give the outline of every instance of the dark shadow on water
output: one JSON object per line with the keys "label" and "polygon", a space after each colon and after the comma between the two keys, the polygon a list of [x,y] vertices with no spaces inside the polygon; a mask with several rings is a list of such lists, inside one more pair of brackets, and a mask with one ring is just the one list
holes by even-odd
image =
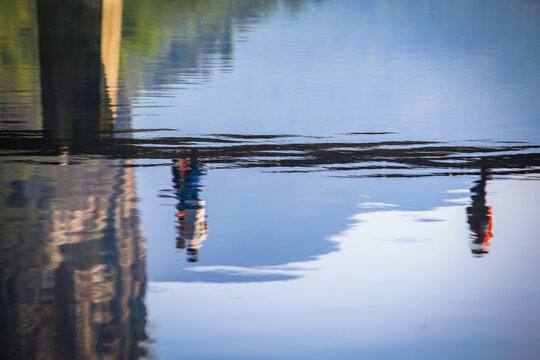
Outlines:
{"label": "dark shadow on water", "polygon": [[[181,137],[164,137],[149,139],[117,138],[84,141],[67,139],[57,139],[49,137],[46,132],[26,131],[0,131],[0,154],[7,162],[13,156],[55,157],[67,152],[77,157],[98,156],[110,159],[133,159],[148,160],[176,158],[178,153],[196,151],[199,161],[218,168],[273,168],[277,171],[296,172],[328,171],[337,176],[358,177],[413,177],[467,175],[478,173],[478,169],[490,168],[493,175],[524,174],[534,174],[540,172],[540,146],[532,144],[495,144],[479,146],[423,141],[334,142],[321,139],[311,143],[309,137],[286,135],[217,135]],[[11,161],[25,161],[17,158]]]}

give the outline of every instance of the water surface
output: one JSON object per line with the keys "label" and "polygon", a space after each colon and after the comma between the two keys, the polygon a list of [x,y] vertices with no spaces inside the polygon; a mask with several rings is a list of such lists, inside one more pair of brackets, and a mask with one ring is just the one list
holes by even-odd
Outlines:
{"label": "water surface", "polygon": [[540,187],[540,4],[535,1],[414,1],[287,0],[167,1],[126,0],[27,0],[15,2],[0,1],[0,330],[1,346],[6,359],[52,358],[271,359],[309,358],[446,359],[535,359],[540,351],[540,250],[536,228]]}

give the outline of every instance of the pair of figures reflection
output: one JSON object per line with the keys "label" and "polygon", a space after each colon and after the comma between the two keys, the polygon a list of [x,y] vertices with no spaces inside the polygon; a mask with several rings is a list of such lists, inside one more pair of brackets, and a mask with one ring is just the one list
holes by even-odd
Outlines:
{"label": "pair of figures reflection", "polygon": [[176,220],[176,227],[177,231],[176,246],[179,249],[187,249],[187,261],[196,263],[199,259],[199,250],[202,246],[202,242],[207,238],[208,232],[205,207],[205,201],[200,199],[199,194],[201,190],[201,179],[204,175],[204,169],[197,156],[196,152],[190,152],[189,156],[174,159],[172,168],[174,189],[176,197],[179,201],[177,205]]}
{"label": "pair of figures reflection", "polygon": [[[204,175],[204,170],[195,151],[190,152],[185,157],[173,159],[173,179],[175,194],[178,200],[176,217],[177,229],[176,248],[181,249],[187,249],[187,261],[196,263],[199,259],[199,250],[208,235],[205,206],[205,201],[200,199],[199,194],[201,190],[201,179]],[[467,217],[472,239],[471,251],[474,256],[481,257],[489,252],[490,241],[493,236],[492,227],[493,227],[491,206],[487,206],[486,197],[486,182],[492,178],[489,169],[482,167],[480,177],[471,189],[471,205],[467,207]]]}

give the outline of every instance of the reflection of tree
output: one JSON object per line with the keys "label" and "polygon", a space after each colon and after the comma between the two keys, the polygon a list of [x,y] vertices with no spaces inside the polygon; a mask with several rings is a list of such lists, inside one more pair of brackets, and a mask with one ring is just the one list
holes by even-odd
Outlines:
{"label": "reflection of tree", "polygon": [[240,28],[264,16],[279,5],[287,6],[293,10],[297,8],[307,0],[209,0],[126,0],[124,7],[124,36],[122,40],[121,71],[130,83],[130,87],[133,91],[157,87],[161,85],[190,81],[189,76],[196,75],[198,79],[207,75],[210,70],[209,62],[222,61],[229,67],[233,49],[235,27]]}
{"label": "reflection of tree", "polygon": [[36,23],[37,17],[35,0],[21,0],[17,1],[0,1],[0,87],[2,91],[0,105],[0,129],[26,129],[30,128],[36,130],[41,128],[41,118],[38,57],[39,50],[37,44],[37,28]]}
{"label": "reflection of tree", "polygon": [[198,197],[201,190],[200,180],[203,175],[203,168],[195,152],[190,152],[187,157],[174,159],[173,172],[173,180],[176,197],[179,201],[177,207],[177,228],[178,232],[177,243],[177,248],[183,249],[187,247],[188,261],[193,262],[198,261],[198,251],[208,234],[205,207],[205,202]]}
{"label": "reflection of tree", "polygon": [[471,194],[472,203],[467,209],[468,221],[472,235],[472,253],[477,256],[480,257],[489,252],[489,240],[493,237],[492,228],[492,218],[491,207],[486,205],[486,189],[487,180],[491,179],[489,169],[482,168],[481,173],[481,178],[475,182],[475,186],[471,188],[472,196]]}

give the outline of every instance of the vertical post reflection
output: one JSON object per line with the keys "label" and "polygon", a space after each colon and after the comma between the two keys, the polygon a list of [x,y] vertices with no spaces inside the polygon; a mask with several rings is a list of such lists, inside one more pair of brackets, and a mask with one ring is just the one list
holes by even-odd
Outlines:
{"label": "vertical post reflection", "polygon": [[202,242],[207,238],[208,232],[205,208],[205,201],[199,198],[199,193],[201,190],[200,180],[204,174],[203,166],[199,161],[196,150],[190,150],[186,157],[174,159],[172,168],[173,176],[173,184],[176,197],[179,201],[177,207],[176,219],[178,236],[176,247],[180,249],[187,248],[187,259],[191,262],[197,262],[199,259],[199,250],[202,246]]}
{"label": "vertical post reflection", "polygon": [[479,180],[475,181],[475,185],[471,189],[471,206],[467,207],[468,222],[471,231],[472,241],[472,245],[471,252],[477,257],[481,257],[485,254],[489,253],[490,240],[493,236],[492,229],[492,215],[491,206],[487,206],[486,199],[487,192],[486,191],[487,180],[491,180],[490,170],[482,167],[481,172],[481,176]]}
{"label": "vertical post reflection", "polygon": [[102,0],[102,15],[101,38],[101,58],[104,69],[105,86],[109,104],[113,115],[113,119],[116,119],[118,100],[118,85],[119,69],[120,49],[122,25],[122,18],[123,0]]}
{"label": "vertical post reflection", "polygon": [[121,28],[121,2],[84,0],[37,0],[38,17],[40,66],[42,94],[43,126],[54,137],[68,139],[76,138],[81,139],[109,137],[113,129],[113,116],[110,105],[115,101],[114,92],[108,92],[107,85],[116,86],[118,69],[119,39]]}

